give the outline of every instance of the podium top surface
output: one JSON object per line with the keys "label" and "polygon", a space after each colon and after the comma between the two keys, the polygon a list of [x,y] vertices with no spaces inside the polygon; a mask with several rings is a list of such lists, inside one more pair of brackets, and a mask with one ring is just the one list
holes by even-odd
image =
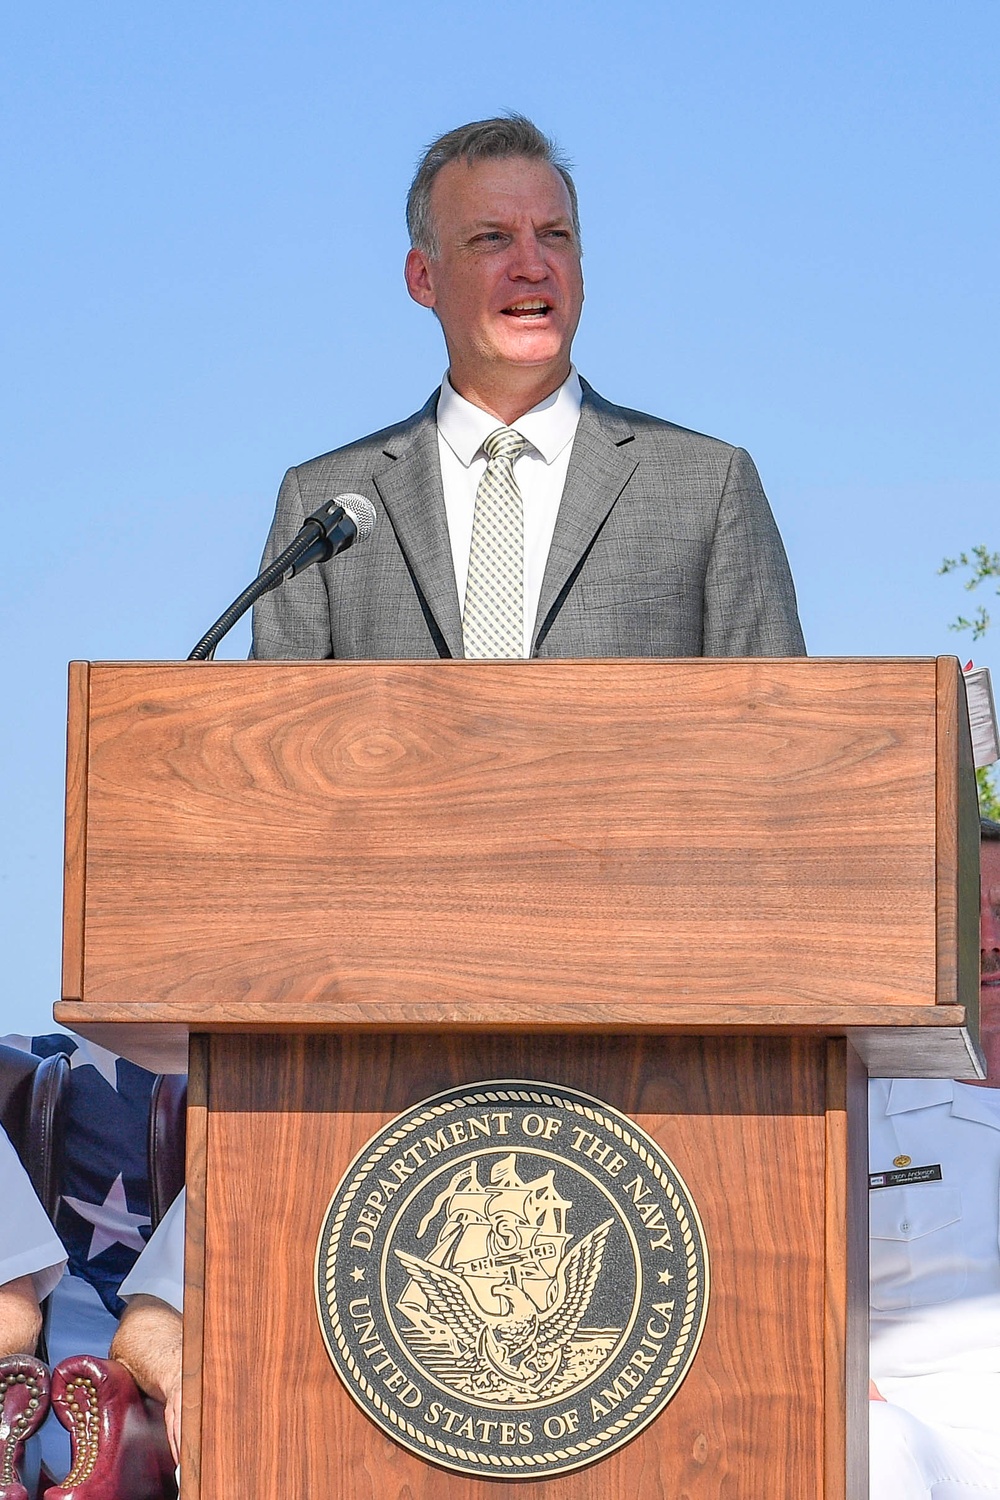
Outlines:
{"label": "podium top surface", "polygon": [[964,694],[957,659],[945,659],[74,664],[71,669],[63,1003],[57,1019],[159,1067],[189,1031],[352,1028],[824,1031],[855,1036],[873,1071],[974,1075],[974,1054],[963,1028],[978,1004],[978,823]]}

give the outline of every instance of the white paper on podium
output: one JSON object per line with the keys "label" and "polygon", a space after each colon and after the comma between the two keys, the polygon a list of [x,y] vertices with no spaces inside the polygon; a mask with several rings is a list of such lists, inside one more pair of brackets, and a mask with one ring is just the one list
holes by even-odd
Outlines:
{"label": "white paper on podium", "polygon": [[991,765],[1000,759],[1000,739],[989,667],[967,668],[964,673],[975,765],[977,769]]}

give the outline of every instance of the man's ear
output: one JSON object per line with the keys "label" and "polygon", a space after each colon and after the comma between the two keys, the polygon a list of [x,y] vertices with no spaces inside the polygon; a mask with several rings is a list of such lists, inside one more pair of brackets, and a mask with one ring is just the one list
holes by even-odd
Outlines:
{"label": "man's ear", "polygon": [[406,257],[404,273],[409,295],[421,306],[433,309],[436,303],[436,296],[434,291],[430,263],[425,255],[419,249],[411,248]]}

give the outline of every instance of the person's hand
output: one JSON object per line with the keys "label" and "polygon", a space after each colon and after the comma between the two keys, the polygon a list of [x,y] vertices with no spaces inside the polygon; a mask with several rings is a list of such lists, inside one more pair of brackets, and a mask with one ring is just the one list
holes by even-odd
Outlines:
{"label": "person's hand", "polygon": [[179,1377],[176,1382],[172,1383],[166,1395],[164,1416],[169,1444],[175,1465],[179,1465],[180,1461],[181,1413],[181,1381]]}
{"label": "person's hand", "polygon": [[886,1402],[886,1398],[881,1393],[873,1380],[869,1379],[869,1400]]}

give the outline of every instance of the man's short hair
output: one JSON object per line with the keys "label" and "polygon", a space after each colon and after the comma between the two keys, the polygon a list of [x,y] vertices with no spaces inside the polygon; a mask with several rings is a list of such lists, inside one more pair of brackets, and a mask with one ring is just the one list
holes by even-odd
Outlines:
{"label": "man's short hair", "polygon": [[411,245],[432,260],[441,253],[429,200],[433,182],[439,171],[451,161],[462,160],[471,165],[479,161],[515,158],[544,161],[555,169],[566,184],[571,204],[574,232],[579,246],[580,234],[577,192],[570,171],[570,163],[551,139],[545,135],[525,115],[512,114],[469,123],[442,135],[427,148],[419,163],[407,197],[406,214]]}
{"label": "man's short hair", "polygon": [[1000,840],[1000,823],[986,817],[981,817],[981,840]]}

